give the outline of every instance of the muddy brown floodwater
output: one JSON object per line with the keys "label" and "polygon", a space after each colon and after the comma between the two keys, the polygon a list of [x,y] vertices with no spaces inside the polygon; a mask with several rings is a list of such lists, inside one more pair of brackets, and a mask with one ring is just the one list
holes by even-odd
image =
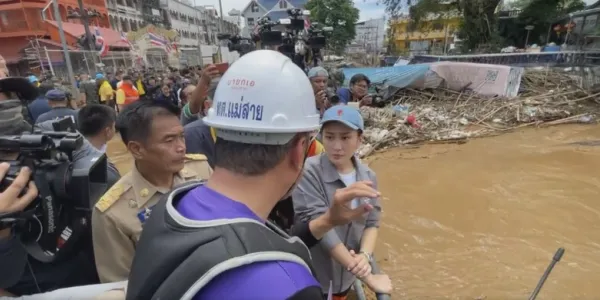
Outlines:
{"label": "muddy brown floodwater", "polygon": [[[600,299],[600,141],[600,126],[561,126],[510,133],[497,137],[472,140],[462,145],[426,145],[413,149],[393,149],[369,158],[370,165],[377,173],[380,189],[383,194],[384,213],[377,253],[378,260],[384,271],[392,277],[395,287],[393,299],[526,299],[534,288],[558,247],[565,247],[566,253],[553,271],[537,299]],[[115,139],[109,146],[109,156],[123,172],[131,167],[130,159],[120,141]]]}

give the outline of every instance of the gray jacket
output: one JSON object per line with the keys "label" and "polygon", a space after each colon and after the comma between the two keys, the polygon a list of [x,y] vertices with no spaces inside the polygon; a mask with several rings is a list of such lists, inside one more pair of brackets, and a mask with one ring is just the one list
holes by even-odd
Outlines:
{"label": "gray jacket", "polygon": [[[354,221],[350,224],[336,227],[325,235],[318,245],[310,249],[315,268],[316,276],[320,283],[324,293],[328,293],[330,281],[333,285],[333,293],[339,293],[348,290],[355,280],[354,276],[330,256],[329,251],[339,243],[345,244],[348,249],[354,249],[357,253],[360,249],[360,243],[363,233],[366,228],[379,226],[381,207],[378,199],[367,199],[376,208],[361,219]],[[325,213],[332,204],[334,192],[338,189],[346,187],[334,166],[330,161],[325,153],[308,158],[305,164],[303,174],[292,196],[296,218],[303,221],[310,221]],[[375,190],[378,186],[375,173],[357,160],[353,159],[357,175],[357,181],[368,180],[373,181]]]}

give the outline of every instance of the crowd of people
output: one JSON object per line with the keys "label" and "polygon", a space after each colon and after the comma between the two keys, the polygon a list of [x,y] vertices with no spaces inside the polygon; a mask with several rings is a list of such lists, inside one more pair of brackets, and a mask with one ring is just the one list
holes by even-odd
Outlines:
{"label": "crowd of people", "polygon": [[[333,101],[327,92],[329,75],[326,69],[317,66],[306,74],[288,58],[276,51],[258,50],[239,58],[224,74],[213,65],[163,72],[152,70],[78,75],[77,80],[79,95],[75,97],[68,91],[31,75],[26,79],[0,78],[0,115],[10,102],[23,112],[20,119],[0,124],[0,134],[15,134],[33,126],[49,129],[49,123],[68,117],[86,140],[80,156],[102,154],[117,132],[133,159],[131,171],[121,176],[111,163],[107,168],[109,190],[91,206],[91,235],[68,259],[50,264],[35,261],[21,246],[13,228],[0,228],[0,298],[33,295],[23,299],[125,299],[295,299],[347,299],[357,278],[377,293],[391,293],[392,287],[388,275],[371,273],[381,211],[376,175],[355,154],[362,140],[364,122],[357,107],[371,104],[368,78],[360,74],[351,78],[349,87],[337,89],[338,101]],[[0,213],[20,211],[35,199],[36,188],[30,184],[25,195],[20,192],[28,184],[29,170],[24,168],[12,185],[0,194]],[[18,99],[27,85],[36,87],[40,96],[22,108]],[[0,175],[4,174],[7,165],[0,163]]]}

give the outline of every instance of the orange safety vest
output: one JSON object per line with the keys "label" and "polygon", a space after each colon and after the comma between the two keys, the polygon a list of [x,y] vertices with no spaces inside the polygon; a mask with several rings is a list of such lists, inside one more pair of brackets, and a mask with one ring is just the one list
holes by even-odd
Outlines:
{"label": "orange safety vest", "polygon": [[120,88],[122,89],[125,94],[125,101],[124,105],[127,105],[132,103],[138,100],[139,99],[139,95],[138,91],[133,88],[134,87],[126,84],[122,84]]}
{"label": "orange safety vest", "polygon": [[[313,140],[313,141],[309,147],[308,152],[308,157],[311,157],[320,154],[324,152],[324,148],[321,143],[317,140]],[[211,127],[210,132],[214,142],[216,142],[216,133],[215,129]]]}

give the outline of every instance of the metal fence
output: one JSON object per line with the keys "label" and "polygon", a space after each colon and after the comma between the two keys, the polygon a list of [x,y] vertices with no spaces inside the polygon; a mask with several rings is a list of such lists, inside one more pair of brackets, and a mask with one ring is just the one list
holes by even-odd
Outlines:
{"label": "metal fence", "polygon": [[551,67],[558,66],[579,66],[591,63],[596,63],[598,59],[594,57],[600,56],[600,51],[562,51],[560,52],[517,53],[501,53],[489,54],[467,55],[449,55],[445,56],[427,55],[415,55],[411,62],[414,63],[427,63],[441,61],[447,61],[466,62],[505,65],[527,67],[547,66]]}
{"label": "metal fence", "polygon": [[[145,66],[160,70],[166,70],[169,66],[178,68],[186,66],[204,65],[206,58],[203,58],[199,51],[181,51],[179,59],[179,66],[170,65],[166,53],[158,51],[150,51],[146,53],[146,61],[132,52],[120,52],[110,51],[106,56],[100,57],[99,53],[95,51],[86,51],[70,50],[68,54],[75,74],[79,74],[85,72],[89,74],[93,74],[97,72],[115,72],[118,70],[137,69],[141,69]],[[68,78],[68,73],[63,52],[62,50],[57,50],[43,49],[40,53],[39,60],[43,70],[51,72],[55,77]]]}
{"label": "metal fence", "polygon": [[468,62],[473,63],[492,64],[512,66],[518,66],[528,68],[551,68],[557,71],[564,72],[568,74],[579,81],[582,88],[589,88],[600,85],[600,67],[598,67],[600,60],[600,50],[593,51],[571,51],[551,52],[529,53],[505,53],[470,55],[450,55],[446,56],[424,55],[415,55],[411,61],[411,64],[420,63],[429,63],[441,61]]}

